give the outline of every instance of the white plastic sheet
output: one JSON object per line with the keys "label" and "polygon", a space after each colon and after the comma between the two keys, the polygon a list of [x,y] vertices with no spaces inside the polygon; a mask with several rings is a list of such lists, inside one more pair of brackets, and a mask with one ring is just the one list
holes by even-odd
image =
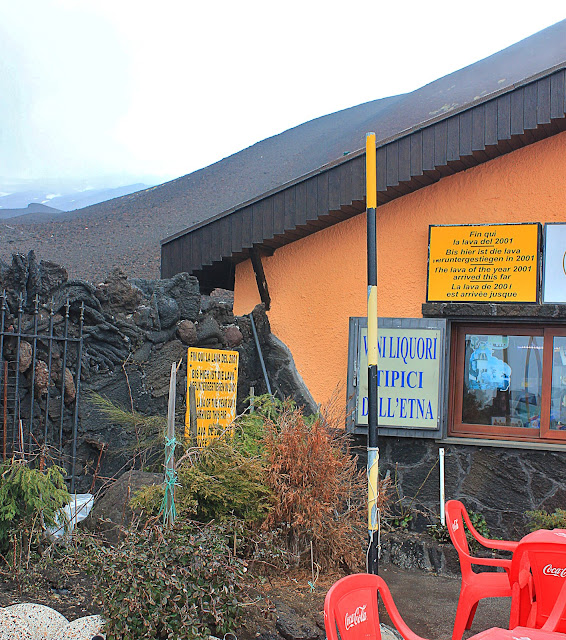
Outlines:
{"label": "white plastic sheet", "polygon": [[71,534],[75,526],[87,517],[91,510],[94,503],[94,495],[87,493],[85,494],[71,494],[69,503],[65,505],[56,519],[57,526],[48,528],[47,532],[49,536],[55,539],[60,539],[66,534]]}

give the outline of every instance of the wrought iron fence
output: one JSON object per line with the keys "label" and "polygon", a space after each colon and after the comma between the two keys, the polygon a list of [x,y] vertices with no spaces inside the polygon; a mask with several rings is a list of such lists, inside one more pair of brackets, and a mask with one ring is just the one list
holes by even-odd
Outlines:
{"label": "wrought iron fence", "polygon": [[[43,467],[50,458],[68,470],[71,493],[75,487],[76,461],[83,338],[84,304],[72,310],[68,298],[61,314],[55,314],[53,302],[45,308],[40,306],[39,297],[35,297],[31,311],[25,312],[23,295],[11,300],[11,311],[6,290],[1,296],[0,323],[0,413],[2,456],[4,460],[14,456],[36,462]],[[71,310],[76,317],[71,322]]]}

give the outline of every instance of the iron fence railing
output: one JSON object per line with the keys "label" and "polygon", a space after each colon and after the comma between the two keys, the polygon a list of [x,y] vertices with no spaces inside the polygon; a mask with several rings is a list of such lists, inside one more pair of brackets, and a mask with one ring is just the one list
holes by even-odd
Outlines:
{"label": "iron fence railing", "polygon": [[7,292],[3,291],[0,301],[0,408],[2,455],[4,460],[15,455],[27,459],[39,459],[42,466],[49,457],[68,470],[71,493],[75,487],[76,463],[81,373],[83,345],[84,303],[72,311],[77,316],[71,323],[71,307],[68,298],[61,314],[55,314],[53,302],[45,308],[40,306],[39,298],[36,294],[31,312],[24,312],[24,299],[22,293],[13,301],[11,312]]}

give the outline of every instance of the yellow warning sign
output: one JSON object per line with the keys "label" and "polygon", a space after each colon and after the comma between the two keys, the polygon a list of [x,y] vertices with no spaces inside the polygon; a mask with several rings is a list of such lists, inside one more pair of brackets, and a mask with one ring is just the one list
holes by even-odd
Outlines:
{"label": "yellow warning sign", "polygon": [[202,446],[209,444],[212,439],[229,429],[236,416],[236,406],[239,352],[210,349],[202,349],[190,347],[188,351],[187,382],[187,409],[185,423],[185,437],[190,438],[190,412],[188,387],[193,386],[195,390],[197,429],[197,445]]}
{"label": "yellow warning sign", "polygon": [[430,226],[427,301],[466,302],[536,302],[538,288],[539,230],[541,226],[537,223],[521,224],[473,225],[451,226]]}

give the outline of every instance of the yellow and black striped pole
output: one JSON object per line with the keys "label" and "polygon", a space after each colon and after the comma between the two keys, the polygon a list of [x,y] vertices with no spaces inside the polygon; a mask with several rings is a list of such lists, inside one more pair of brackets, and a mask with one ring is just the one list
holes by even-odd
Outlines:
{"label": "yellow and black striped pole", "polygon": [[367,571],[372,574],[378,574],[379,538],[379,516],[378,501],[379,479],[378,469],[379,459],[378,436],[378,358],[377,339],[378,325],[377,302],[377,242],[376,219],[377,195],[376,152],[376,140],[375,133],[366,133],[366,195],[368,295],[367,312],[368,379],[368,464],[367,468],[368,486],[368,538]]}

